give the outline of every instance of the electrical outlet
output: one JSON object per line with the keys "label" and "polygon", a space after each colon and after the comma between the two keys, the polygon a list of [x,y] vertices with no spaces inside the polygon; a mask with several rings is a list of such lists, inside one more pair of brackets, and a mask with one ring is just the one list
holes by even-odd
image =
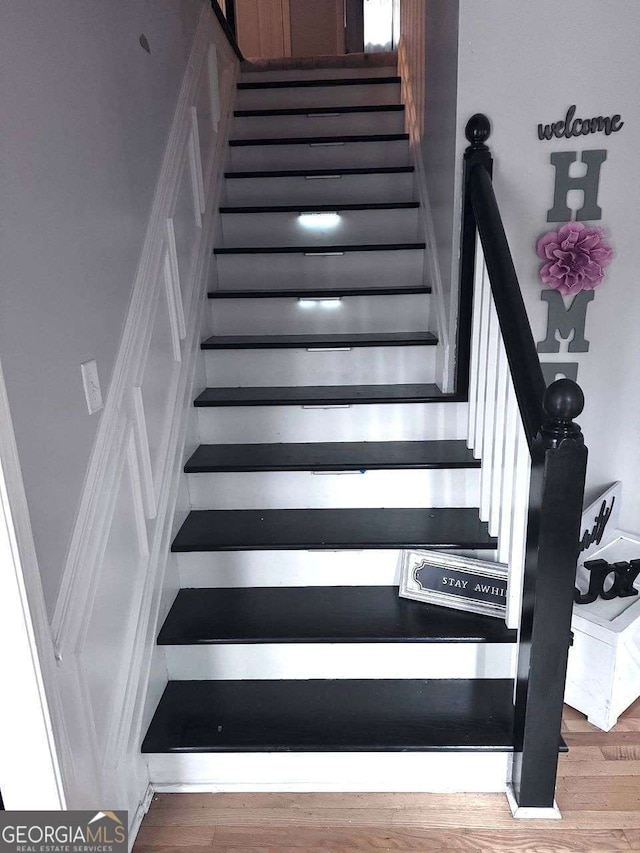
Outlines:
{"label": "electrical outlet", "polygon": [[89,414],[93,414],[103,408],[103,400],[97,368],[96,360],[92,360],[81,364],[81,369],[83,385],[88,408]]}

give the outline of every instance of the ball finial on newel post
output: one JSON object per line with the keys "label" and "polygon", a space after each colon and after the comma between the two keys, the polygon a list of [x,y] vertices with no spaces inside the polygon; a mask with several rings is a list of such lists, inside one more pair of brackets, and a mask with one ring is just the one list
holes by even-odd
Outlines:
{"label": "ball finial on newel post", "polygon": [[491,124],[487,116],[478,112],[469,119],[465,128],[465,134],[466,138],[470,144],[470,149],[475,150],[487,150],[486,142],[490,136],[491,130]]}
{"label": "ball finial on newel post", "polygon": [[571,379],[563,378],[555,381],[547,388],[543,398],[543,408],[546,418],[540,433],[555,444],[565,438],[570,438],[583,442],[580,426],[574,422],[584,409],[584,395],[579,385]]}

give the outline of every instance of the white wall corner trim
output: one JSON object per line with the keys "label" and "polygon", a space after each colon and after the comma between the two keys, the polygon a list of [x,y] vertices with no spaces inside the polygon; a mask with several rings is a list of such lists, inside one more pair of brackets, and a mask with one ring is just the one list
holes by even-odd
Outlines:
{"label": "white wall corner trim", "polygon": [[[402,94],[405,107],[405,124],[410,137],[410,144],[415,172],[415,182],[421,207],[423,235],[426,246],[426,258],[428,266],[428,282],[431,286],[439,342],[436,355],[436,379],[442,390],[449,393],[454,391],[453,349],[450,345],[449,324],[446,317],[444,292],[432,212],[427,183],[427,177],[422,148],[424,106],[421,102],[420,84],[425,74],[424,44],[421,50],[413,50],[403,38],[399,46],[398,59],[398,70],[402,79]],[[425,21],[420,21],[423,28]]]}
{"label": "white wall corner trim", "polygon": [[[0,364],[0,563],[3,568],[0,574],[0,639],[5,650],[10,650],[3,661],[3,686],[6,696],[19,696],[21,701],[0,702],[0,786],[6,808],[14,810],[35,809],[58,810],[66,807],[65,788],[60,754],[69,748],[61,713],[53,645],[50,633],[27,503],[2,369]],[[24,736],[15,736],[26,729],[29,740],[29,761],[25,761]]]}
{"label": "white wall corner trim", "polygon": [[51,628],[59,659],[57,674],[64,718],[75,732],[67,762],[78,771],[68,790],[69,808],[93,807],[108,802],[110,808],[126,808],[130,811],[132,839],[150,802],[148,770],[139,750],[145,696],[149,679],[195,373],[214,232],[214,221],[239,65],[210,8],[204,4],[191,49],[166,146],[109,390],[89,465]]}

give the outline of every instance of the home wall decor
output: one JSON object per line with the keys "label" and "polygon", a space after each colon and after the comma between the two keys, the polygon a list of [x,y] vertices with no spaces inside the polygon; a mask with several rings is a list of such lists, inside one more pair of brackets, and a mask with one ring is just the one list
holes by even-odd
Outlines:
{"label": "home wall decor", "polygon": [[620,131],[624,125],[620,114],[615,114],[609,117],[598,116],[590,118],[575,118],[577,108],[575,104],[570,106],[564,119],[546,125],[538,124],[538,137],[540,141],[556,138],[570,138],[602,132],[607,136]]}
{"label": "home wall decor", "polygon": [[572,211],[567,203],[569,190],[582,190],[584,195],[582,207],[576,210],[576,217],[577,221],[596,220],[602,219],[602,211],[597,202],[601,167],[607,158],[607,150],[600,149],[584,151],[580,154],[581,162],[586,165],[586,172],[580,177],[571,177],[569,173],[571,165],[576,161],[579,152],[555,152],[550,155],[550,162],[556,168],[553,206],[547,211],[547,222],[566,222],[572,218]]}
{"label": "home wall decor", "polygon": [[[585,336],[586,310],[594,298],[594,289],[602,283],[606,270],[614,255],[604,228],[585,224],[586,220],[596,221],[602,219],[602,210],[598,203],[601,170],[608,157],[606,149],[594,149],[580,152],[572,151],[551,152],[549,160],[555,171],[553,203],[546,216],[548,223],[563,223],[559,228],[550,230],[540,236],[536,244],[536,251],[542,263],[538,274],[546,288],[539,297],[548,305],[546,336],[537,345],[538,353],[560,353],[562,340],[568,341],[567,350],[571,353],[589,352],[589,342]],[[602,131],[607,135],[620,130],[624,123],[618,113],[608,118],[600,116],[590,119],[575,118],[576,106],[572,104],[563,120],[550,125],[538,125],[539,139],[566,138]],[[543,376],[548,385],[560,375],[577,381],[578,363],[567,361],[542,363]],[[582,206],[573,210],[569,207],[569,193],[574,190],[582,191]],[[570,176],[571,166],[578,161],[585,167],[582,176]]]}

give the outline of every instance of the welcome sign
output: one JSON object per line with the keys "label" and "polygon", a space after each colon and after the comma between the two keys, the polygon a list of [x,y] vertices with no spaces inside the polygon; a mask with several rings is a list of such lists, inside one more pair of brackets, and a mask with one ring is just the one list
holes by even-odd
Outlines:
{"label": "welcome sign", "polygon": [[440,552],[421,550],[404,551],[401,563],[400,596],[455,609],[503,618],[506,614],[508,567],[502,564],[483,561]]}

